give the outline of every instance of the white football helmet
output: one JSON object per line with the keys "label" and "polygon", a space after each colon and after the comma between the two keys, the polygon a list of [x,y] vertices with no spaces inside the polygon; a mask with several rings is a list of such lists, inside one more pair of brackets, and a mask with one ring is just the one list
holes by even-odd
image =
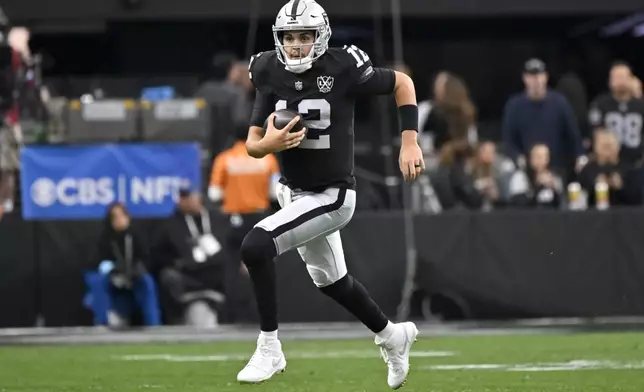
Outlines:
{"label": "white football helmet", "polygon": [[[311,68],[314,61],[321,57],[327,51],[331,34],[331,30],[326,12],[320,5],[313,0],[290,0],[287,4],[282,7],[277,15],[275,23],[272,28],[279,61],[283,63],[288,71],[295,73],[301,73]],[[283,42],[284,33],[290,31],[303,31],[305,30],[315,31],[315,39],[313,47],[307,56],[299,59],[288,59]]]}

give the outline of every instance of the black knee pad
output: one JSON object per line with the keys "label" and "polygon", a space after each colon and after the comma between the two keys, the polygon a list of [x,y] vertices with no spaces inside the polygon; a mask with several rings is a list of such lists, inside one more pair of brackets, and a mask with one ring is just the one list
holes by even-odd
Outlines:
{"label": "black knee pad", "polygon": [[334,283],[328,286],[322,287],[320,289],[324,294],[334,299],[342,298],[348,295],[353,289],[354,284],[354,280],[351,275],[347,274],[342,278]]}
{"label": "black knee pad", "polygon": [[261,228],[255,227],[245,236],[241,246],[241,253],[242,259],[246,265],[249,268],[260,263],[272,262],[275,257],[277,252],[272,236],[265,230]]}

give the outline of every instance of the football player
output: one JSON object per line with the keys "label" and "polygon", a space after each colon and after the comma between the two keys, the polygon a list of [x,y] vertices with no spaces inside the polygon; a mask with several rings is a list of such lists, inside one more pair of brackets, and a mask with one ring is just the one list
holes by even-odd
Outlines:
{"label": "football player", "polygon": [[[322,7],[313,0],[290,0],[278,13],[273,29],[276,49],[255,55],[250,62],[250,77],[257,91],[246,147],[251,156],[258,158],[276,152],[281,164],[282,176],[278,199],[282,209],[257,224],[246,236],[242,245],[242,257],[250,274],[258,305],[261,331],[257,343],[257,349],[245,368],[238,375],[238,382],[261,383],[286,368],[286,362],[277,333],[278,327],[274,257],[297,248],[315,285],[324,293],[349,311],[376,335],[375,340],[388,367],[388,385],[395,390],[405,382],[409,369],[409,351],[419,331],[411,322],[397,324],[390,322],[360,283],[348,274],[339,231],[347,224],[353,215],[356,202],[354,170],[354,101],[364,95],[395,94],[401,122],[402,140],[399,162],[400,169],[406,181],[415,179],[424,169],[423,157],[416,140],[418,113],[414,84],[408,76],[391,70],[374,67],[366,53],[355,46],[329,48],[331,29],[327,15]],[[275,129],[272,112],[288,108],[299,112],[306,128],[298,132],[290,132],[298,117],[282,129]],[[268,130],[263,128],[268,116]]]}
{"label": "football player", "polygon": [[644,101],[634,95],[633,83],[634,77],[630,67],[627,63],[619,61],[611,66],[609,81],[610,93],[600,95],[591,104],[589,112],[589,121],[593,131],[598,128],[606,127],[615,133],[621,145],[621,161],[627,164],[634,164],[642,160],[642,135],[644,115]]}

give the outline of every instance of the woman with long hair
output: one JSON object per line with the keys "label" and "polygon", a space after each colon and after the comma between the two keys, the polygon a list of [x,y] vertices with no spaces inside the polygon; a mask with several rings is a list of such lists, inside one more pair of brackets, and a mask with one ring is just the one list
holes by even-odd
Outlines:
{"label": "woman with long hair", "polygon": [[149,261],[149,249],[141,233],[133,227],[129,213],[124,205],[120,203],[114,203],[108,207],[105,219],[105,225],[98,244],[99,267],[97,273],[90,273],[86,275],[86,281],[90,289],[91,299],[91,307],[95,315],[95,323],[101,325],[120,326],[133,314],[135,309],[140,310],[145,325],[150,326],[161,325],[161,320],[156,285],[146,269],[146,265]]}
{"label": "woman with long hair", "polygon": [[441,71],[435,78],[433,87],[434,103],[423,102],[427,107],[424,115],[426,119],[420,121],[420,128],[424,131],[433,134],[434,148],[440,151],[449,141],[458,141],[457,144],[464,144],[475,145],[477,141],[476,118],[476,108],[470,97],[469,91],[463,79],[446,71]]}
{"label": "woman with long hair", "polygon": [[447,73],[445,77],[442,93],[436,98],[437,110],[443,115],[448,127],[448,131],[450,140],[458,140],[467,139],[471,144],[470,135],[471,130],[475,128],[476,118],[476,109],[470,98],[470,95],[465,83],[460,77]]}
{"label": "woman with long hair", "polygon": [[518,170],[513,176],[510,182],[510,188],[512,204],[519,207],[532,207],[559,208],[563,198],[563,180],[556,172],[552,170],[550,162],[550,151],[547,145],[543,144],[535,144],[530,150],[528,158],[528,164],[525,171]]}

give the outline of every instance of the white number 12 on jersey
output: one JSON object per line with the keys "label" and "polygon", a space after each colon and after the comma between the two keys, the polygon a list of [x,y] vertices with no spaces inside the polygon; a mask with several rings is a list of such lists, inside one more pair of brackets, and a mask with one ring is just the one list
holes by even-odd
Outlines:
{"label": "white number 12 on jersey", "polygon": [[[323,149],[330,149],[330,134],[322,134],[322,132],[329,128],[331,124],[331,107],[328,101],[324,99],[303,99],[298,106],[298,112],[305,116],[314,110],[320,113],[317,119],[304,121],[307,131],[307,135],[297,148],[318,150]],[[279,100],[276,104],[276,110],[287,109],[287,100]],[[317,136],[317,139],[309,138],[310,131]]]}
{"label": "white number 12 on jersey", "polygon": [[370,60],[369,56],[363,51],[355,46],[356,45],[352,45],[350,46],[344,46],[343,49],[345,50],[353,56],[356,61],[356,67],[359,68],[364,65],[364,64]]}

